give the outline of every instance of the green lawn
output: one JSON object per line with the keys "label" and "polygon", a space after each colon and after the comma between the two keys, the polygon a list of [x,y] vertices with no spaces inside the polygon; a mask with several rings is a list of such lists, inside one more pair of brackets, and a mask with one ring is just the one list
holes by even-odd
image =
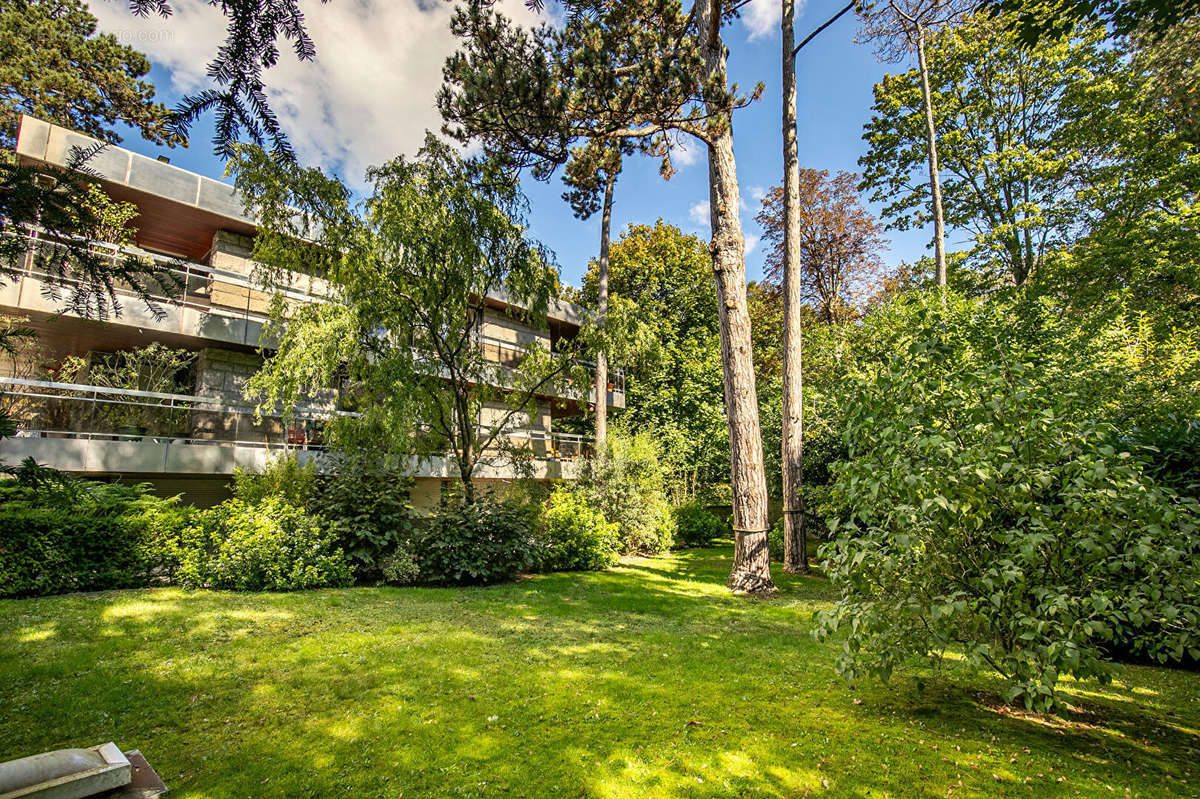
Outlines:
{"label": "green lawn", "polygon": [[1031,716],[1001,707],[995,682],[950,671],[931,677],[920,694],[911,678],[850,689],[831,670],[835,647],[810,640],[811,614],[829,600],[825,582],[776,576],[782,591],[768,602],[730,597],[721,589],[732,551],[721,548],[628,563],[608,573],[552,575],[485,589],[347,589],[288,594],[240,594],[163,589],[0,602],[0,759],[109,740],[143,751],[178,797],[671,796],[1200,796],[1200,673],[1129,667],[1114,686],[1074,685],[1067,689],[1075,710],[1067,718]]}

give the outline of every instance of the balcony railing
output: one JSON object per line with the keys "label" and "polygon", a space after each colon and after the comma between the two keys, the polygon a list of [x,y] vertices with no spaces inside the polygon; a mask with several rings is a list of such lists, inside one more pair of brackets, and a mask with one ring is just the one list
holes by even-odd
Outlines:
{"label": "balcony railing", "polygon": [[[114,441],[150,441],[201,446],[208,445],[253,447],[280,450],[325,450],[324,426],[333,416],[357,416],[351,412],[300,406],[286,420],[281,413],[258,415],[253,407],[228,404],[216,398],[4,377],[0,377],[0,405],[17,421],[17,437]],[[591,453],[590,437],[567,433],[553,433],[535,429],[513,429],[504,434],[511,444],[524,450],[533,460],[568,461]]]}
{"label": "balcony railing", "polygon": [[[291,285],[268,284],[245,275],[139,249],[91,240],[86,246],[113,260],[123,256],[133,256],[172,276],[182,289],[180,296],[170,297],[164,293],[151,296],[165,305],[174,305],[218,316],[265,324],[270,320],[270,307],[274,296],[296,303],[330,302],[336,299],[330,284],[322,279],[297,273]],[[483,357],[509,368],[517,368],[528,352],[522,345],[488,336],[482,336]],[[43,281],[52,277],[37,267],[33,252],[41,246],[64,247],[63,238],[49,235],[45,230],[29,229],[25,235],[28,240],[28,254],[21,268],[21,273]],[[624,370],[617,368],[609,371],[608,391],[623,394],[625,390]],[[115,291],[127,299],[139,299],[135,290],[117,283]],[[594,368],[594,362],[576,358],[581,365]]]}
{"label": "balcony railing", "polygon": [[[265,284],[247,275],[203,265],[184,259],[154,253],[136,248],[89,240],[86,245],[100,255],[114,259],[132,256],[173,277],[183,291],[177,296],[169,296],[165,293],[151,294],[155,300],[216,315],[264,324],[269,320],[272,297],[279,295],[290,301],[300,303],[325,302],[334,298],[327,283],[319,278],[297,274],[295,285]],[[25,275],[44,280],[51,276],[38,268],[34,255],[38,247],[65,247],[64,239],[39,230],[28,230],[28,254],[21,270]],[[119,284],[115,285],[116,294],[135,300],[139,296],[133,289]]]}

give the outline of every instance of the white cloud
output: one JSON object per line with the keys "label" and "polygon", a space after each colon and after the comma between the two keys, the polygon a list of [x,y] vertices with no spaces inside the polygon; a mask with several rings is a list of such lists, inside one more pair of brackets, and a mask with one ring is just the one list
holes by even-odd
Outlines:
{"label": "white cloud", "polygon": [[693,224],[698,227],[707,230],[710,226],[710,210],[711,206],[709,201],[703,201],[692,206],[689,210],[689,217]]}
{"label": "white cloud", "polygon": [[753,41],[771,35],[779,30],[781,18],[781,0],[753,0],[741,10],[741,20],[748,33],[748,40]]}
{"label": "white cloud", "polygon": [[[435,0],[341,0],[326,4],[311,0],[301,0],[308,28],[318,51],[314,62],[299,62],[283,41],[278,65],[266,73],[270,100],[302,162],[340,170],[350,181],[360,186],[365,168],[400,154],[412,154],[420,147],[426,129],[439,130],[441,123],[434,98],[442,80],[442,63],[458,44],[448,28],[453,5]],[[205,69],[225,35],[225,17],[203,0],[177,0],[169,20],[153,16],[141,19],[129,14],[126,3],[91,3],[102,28],[142,51],[169,70],[174,90],[185,93],[210,85]],[[501,9],[523,24],[535,21],[522,0],[502,0]],[[206,147],[208,142],[194,141],[192,146]]]}
{"label": "white cloud", "polygon": [[[748,34],[748,40],[752,41],[771,36],[779,31],[782,13],[781,0],[753,0],[741,10],[741,20]],[[795,15],[798,29],[805,5],[806,0],[796,0],[795,7]],[[801,35],[803,31],[797,30],[797,36]]]}
{"label": "white cloud", "polygon": [[704,151],[704,145],[691,136],[684,134],[679,134],[675,139],[671,154],[673,164],[677,167],[688,167],[697,163]]}
{"label": "white cloud", "polygon": [[757,234],[749,233],[744,234],[744,253],[747,257],[756,250],[757,246],[760,242],[761,236]]}

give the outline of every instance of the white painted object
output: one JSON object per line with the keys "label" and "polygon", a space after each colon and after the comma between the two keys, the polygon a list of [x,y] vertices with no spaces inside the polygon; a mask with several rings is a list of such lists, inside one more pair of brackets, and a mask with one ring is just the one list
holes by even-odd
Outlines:
{"label": "white painted object", "polygon": [[110,742],[86,749],[63,749],[0,763],[0,799],[82,799],[129,784],[132,776],[130,762],[114,743]]}

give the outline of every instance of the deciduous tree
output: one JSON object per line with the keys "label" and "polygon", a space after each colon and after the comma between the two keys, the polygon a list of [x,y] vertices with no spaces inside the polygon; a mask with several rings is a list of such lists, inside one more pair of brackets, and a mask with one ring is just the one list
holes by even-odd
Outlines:
{"label": "deciduous tree", "polygon": [[[729,474],[728,441],[723,412],[719,325],[709,252],[699,238],[660,220],[653,225],[631,224],[611,246],[610,285],[614,297],[619,297],[627,311],[636,314],[637,329],[651,345],[638,347],[638,357],[631,358],[626,376],[627,407],[622,413],[622,422],[630,431],[650,434],[664,442],[663,451],[670,455],[667,471],[676,499],[720,496]],[[589,307],[596,307],[600,269],[594,261],[585,275],[580,300]]]}
{"label": "deciduous tree", "polygon": [[[842,322],[854,316],[863,306],[879,280],[883,267],[880,253],[886,246],[882,225],[862,204],[856,187],[858,175],[842,171],[831,177],[827,170],[801,169],[798,175],[798,258],[802,268],[801,293],[803,302],[812,308],[818,321],[828,324]],[[784,241],[783,191],[775,186],[764,197],[756,219],[763,231],[763,238],[773,245],[766,255],[766,278],[777,287],[783,282]]]}
{"label": "deciduous tree", "polygon": [[1120,51],[1104,43],[1104,31],[1093,29],[1031,49],[1021,47],[1003,21],[978,14],[960,26],[945,30],[929,41],[930,68],[926,77],[917,71],[887,76],[876,86],[874,112],[863,133],[870,149],[860,160],[872,199],[886,203],[884,213],[892,227],[905,229],[928,222],[925,188],[913,179],[923,160],[921,152],[925,136],[925,84],[929,84],[941,137],[941,165],[948,176],[943,185],[946,222],[974,234],[973,259],[976,265],[996,264],[1011,282],[1021,286],[1039,271],[1049,253],[1068,244],[1082,232],[1097,199],[1092,192],[1098,169],[1109,163],[1116,143],[1134,131],[1139,110],[1133,99],[1134,83]]}

